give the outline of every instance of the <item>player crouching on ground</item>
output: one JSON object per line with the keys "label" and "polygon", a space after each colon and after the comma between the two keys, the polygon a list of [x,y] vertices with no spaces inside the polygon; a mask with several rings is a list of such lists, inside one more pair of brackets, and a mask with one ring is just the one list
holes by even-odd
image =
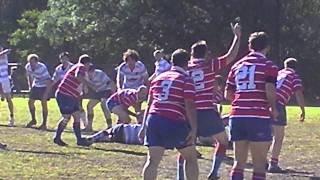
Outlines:
{"label": "player crouching on ground", "polygon": [[139,103],[143,102],[146,98],[148,93],[147,87],[143,85],[136,90],[134,89],[122,89],[115,93],[107,100],[106,105],[110,112],[115,113],[118,117],[118,124],[123,123],[127,124],[131,122],[131,120],[130,115],[136,117],[138,122],[141,122],[141,120],[143,116],[143,111],[140,113],[135,114],[127,109],[131,106],[134,106]]}
{"label": "player crouching on ground", "polygon": [[87,140],[93,142],[91,143],[104,142],[114,142],[128,144],[140,145],[143,143],[138,139],[138,134],[142,126],[141,124],[118,124],[114,126],[105,130],[100,131],[92,135],[87,137]]}

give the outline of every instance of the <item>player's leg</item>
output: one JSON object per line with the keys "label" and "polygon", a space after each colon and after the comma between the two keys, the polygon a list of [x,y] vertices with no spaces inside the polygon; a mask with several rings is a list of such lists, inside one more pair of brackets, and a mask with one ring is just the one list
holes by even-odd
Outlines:
{"label": "player's leg", "polygon": [[35,104],[35,99],[33,99],[30,97],[28,101],[28,103],[29,111],[31,116],[31,120],[32,121],[28,122],[29,123],[25,126],[29,128],[35,125],[36,125],[37,121],[36,123],[35,109],[36,111],[35,107],[34,102]]}
{"label": "player's leg", "polygon": [[102,110],[104,114],[105,120],[106,118],[107,128],[111,128],[112,127],[112,123],[111,114],[109,110],[106,105],[106,100],[107,99],[103,98],[102,97],[100,105]]}
{"label": "player's leg", "polygon": [[63,140],[62,142],[61,136],[65,128],[70,120],[71,116],[70,114],[64,114],[60,120],[59,119],[58,125],[54,138],[54,143],[60,146],[67,146],[67,145]]}
{"label": "player's leg", "polygon": [[43,100],[42,98],[41,102],[42,110],[42,116],[43,120],[41,126],[38,128],[43,130],[47,129],[47,124],[48,110],[47,99]]}
{"label": "player's leg", "polygon": [[266,169],[267,155],[271,142],[272,138],[271,127],[271,119],[252,118],[248,119],[247,124],[248,140],[250,141],[249,145],[252,157],[253,165],[253,179],[265,179],[266,177]]}
{"label": "player's leg", "polygon": [[281,171],[281,168],[279,168],[278,161],[280,154],[283,142],[283,141],[285,134],[285,126],[283,126],[273,125],[273,140],[271,148],[271,157],[270,161],[269,172]]}
{"label": "player's leg", "polygon": [[128,113],[126,108],[124,106],[120,105],[113,107],[112,112],[118,116],[118,123],[122,123],[127,124],[131,122],[131,119]]}
{"label": "player's leg", "polygon": [[92,135],[88,136],[87,135],[87,140],[91,141],[92,143],[101,142],[111,142],[113,134],[114,129],[118,127],[116,126],[121,126],[121,124],[120,124],[110,128],[103,130],[102,130]]}
{"label": "player's leg", "polygon": [[83,107],[83,98],[82,96],[79,104],[80,114],[80,121],[82,122],[84,127],[88,126],[87,125],[87,118],[86,113]]}
{"label": "player's leg", "polygon": [[185,160],[185,173],[188,180],[194,180],[198,179],[199,174],[199,170],[197,158],[197,152],[195,148],[195,146],[189,146],[182,149],[178,149],[178,150],[182,156]]}
{"label": "player's leg", "polygon": [[94,116],[94,108],[99,102],[99,100],[93,99],[89,99],[89,101],[87,105],[87,124],[85,128],[85,131],[91,131],[93,130],[92,127]]}
{"label": "player's leg", "polygon": [[[82,146],[90,146],[92,144],[89,140],[88,142],[85,138],[82,138],[80,124],[80,119],[81,115],[79,109],[77,109],[78,110],[73,113],[72,112],[72,116],[74,120],[73,125],[73,130],[76,137],[77,143],[77,145]],[[79,108],[79,104],[77,104],[77,106],[73,107],[76,109],[76,107]]]}
{"label": "player's leg", "polygon": [[234,163],[231,171],[230,174],[231,179],[239,180],[244,179],[244,170],[248,155],[249,143],[250,142],[246,141],[242,140],[243,141],[235,141],[234,144]]}
{"label": "player's leg", "polygon": [[144,180],[155,180],[157,176],[157,171],[159,164],[162,159],[165,150],[166,149],[162,147],[158,147],[154,146],[155,147],[149,147],[148,149],[148,153],[147,160],[144,166],[143,171],[143,176]]}
{"label": "player's leg", "polygon": [[6,93],[5,95],[4,93],[4,96],[6,99],[8,105],[9,113],[10,111],[9,120],[9,126],[14,126],[14,121],[15,123],[14,116],[14,107],[11,95],[10,93]]}

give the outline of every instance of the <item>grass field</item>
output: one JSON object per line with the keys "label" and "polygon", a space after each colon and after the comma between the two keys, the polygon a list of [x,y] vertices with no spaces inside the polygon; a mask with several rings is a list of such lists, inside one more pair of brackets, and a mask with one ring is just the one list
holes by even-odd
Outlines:
{"label": "grass field", "polygon": [[[76,146],[74,136],[71,130],[70,122],[66,133],[64,133],[63,138],[69,145],[68,147],[58,147],[52,143],[52,138],[56,124],[60,116],[57,106],[54,100],[49,101],[49,131],[41,131],[34,129],[23,128],[29,119],[29,115],[27,105],[27,99],[19,98],[14,98],[17,127],[6,127],[8,114],[5,102],[0,102],[0,142],[8,144],[7,150],[0,150],[0,179],[141,179],[140,175],[146,156],[146,148],[142,146],[132,146],[114,143],[104,144],[95,144],[89,148],[85,148]],[[281,165],[289,170],[289,173],[283,174],[268,174],[268,179],[320,179],[320,108],[310,107],[306,110],[306,122],[302,124],[295,120],[300,110],[296,107],[288,107],[289,120],[289,124],[287,128],[287,134],[281,159]],[[175,165],[176,151],[167,151],[160,166],[158,179],[175,179],[175,174],[176,170]],[[211,160],[212,148],[208,147],[198,147],[204,158],[199,160],[200,172],[200,178],[204,180],[211,167]],[[221,179],[226,179],[232,164],[232,151],[228,151],[228,157],[221,167]],[[94,123],[94,129],[99,130],[105,128],[105,122],[99,107],[97,105]],[[41,120],[40,108],[38,108],[38,121]],[[247,172],[251,172],[251,165],[249,162]],[[250,176],[246,172],[248,180]]]}

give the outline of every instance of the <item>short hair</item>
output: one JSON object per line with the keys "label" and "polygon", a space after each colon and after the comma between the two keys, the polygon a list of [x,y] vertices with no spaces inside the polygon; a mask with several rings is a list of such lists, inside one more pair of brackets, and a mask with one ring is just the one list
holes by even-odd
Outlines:
{"label": "short hair", "polygon": [[30,54],[27,56],[27,60],[29,63],[31,59],[36,59],[34,60],[39,61],[39,56],[36,54]]}
{"label": "short hair", "polygon": [[138,61],[139,57],[139,53],[135,50],[131,49],[127,49],[123,54],[123,60],[126,61],[128,57],[130,57],[136,61]]}
{"label": "short hair", "polygon": [[59,59],[62,59],[64,57],[68,57],[68,59],[70,55],[69,52],[66,51],[59,54]]}
{"label": "short hair", "polygon": [[162,53],[163,53],[164,50],[162,49],[160,50],[155,50],[153,53],[154,58],[157,54]]}
{"label": "short hair", "polygon": [[202,40],[200,41],[199,41],[193,44],[191,48],[191,51],[192,57],[197,58],[205,58],[207,51],[207,45],[206,41]]}
{"label": "short hair", "polygon": [[188,62],[190,58],[190,54],[186,50],[182,49],[178,49],[174,51],[171,57],[171,61],[172,65],[177,66],[178,66],[182,67],[187,66]]}
{"label": "short hair", "polygon": [[92,59],[89,55],[85,54],[84,54],[80,56],[79,59],[79,63],[85,64],[90,63],[91,63]]}
{"label": "short hair", "polygon": [[284,62],[284,67],[295,69],[296,69],[296,64],[298,63],[297,59],[293,58],[287,58]]}
{"label": "short hair", "polygon": [[269,35],[268,37],[267,33],[263,32],[255,32],[251,34],[250,33],[249,40],[249,48],[252,50],[256,51],[260,51],[268,47],[269,45]]}

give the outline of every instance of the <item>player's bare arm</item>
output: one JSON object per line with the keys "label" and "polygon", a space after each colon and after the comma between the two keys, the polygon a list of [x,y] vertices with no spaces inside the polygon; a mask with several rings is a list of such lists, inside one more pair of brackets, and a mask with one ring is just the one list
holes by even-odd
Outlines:
{"label": "player's bare arm", "polygon": [[46,83],[46,87],[42,100],[45,100],[45,102],[48,98],[54,84],[54,81],[52,80],[47,80]]}
{"label": "player's bare arm", "polygon": [[266,94],[267,100],[271,107],[271,112],[274,120],[277,120],[277,116],[278,118],[279,113],[276,107],[277,101],[276,90],[275,83],[271,83],[267,82],[265,86],[266,92]]}
{"label": "player's bare arm", "polygon": [[298,104],[300,106],[301,112],[299,121],[300,120],[302,122],[304,122],[305,118],[305,105],[304,96],[302,90],[297,90],[295,93],[296,100]]}
{"label": "player's bare arm", "polygon": [[96,89],[95,85],[86,79],[83,75],[79,74],[78,75],[77,73],[76,78],[80,81],[86,86],[94,90]]}
{"label": "player's bare arm", "polygon": [[27,75],[28,80],[28,84],[29,90],[31,90],[33,81],[33,79],[31,75]]}
{"label": "player's bare arm", "polygon": [[139,136],[140,141],[143,141],[145,135],[146,121],[149,111],[150,107],[150,105],[152,102],[152,93],[150,93],[148,99],[147,107],[144,113],[142,125],[142,127],[139,132],[138,136]]}
{"label": "player's bare arm", "polygon": [[239,50],[241,34],[241,27],[239,23],[236,23],[234,26],[231,22],[231,28],[233,32],[234,36],[232,43],[227,53],[220,58],[221,59],[227,58],[227,64],[228,64],[235,60],[237,56]]}
{"label": "player's bare arm", "polygon": [[124,77],[122,74],[121,76],[120,69],[119,67],[117,74],[116,82],[117,81],[116,83],[118,91],[119,90],[121,90],[123,85]]}
{"label": "player's bare arm", "polygon": [[195,142],[197,131],[197,117],[196,106],[194,100],[185,99],[185,105],[187,118],[191,127],[191,130],[187,138],[188,144],[193,144]]}
{"label": "player's bare arm", "polygon": [[11,52],[11,49],[6,49],[0,52],[0,56],[8,54]]}
{"label": "player's bare arm", "polygon": [[231,90],[226,90],[224,94],[224,96],[226,99],[227,100],[231,102],[234,100],[234,94],[235,92]]}

